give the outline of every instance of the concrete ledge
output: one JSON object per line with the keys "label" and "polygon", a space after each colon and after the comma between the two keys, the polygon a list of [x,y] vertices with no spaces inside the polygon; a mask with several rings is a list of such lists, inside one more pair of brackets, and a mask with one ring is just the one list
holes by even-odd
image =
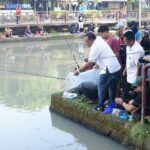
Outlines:
{"label": "concrete ledge", "polygon": [[20,37],[6,38],[2,38],[0,39],[0,43],[5,43],[20,42],[26,42],[37,41],[41,41],[56,40],[61,40],[65,38],[67,39],[71,38],[74,39],[72,38],[77,38],[82,36],[85,34],[81,35],[75,34],[63,33],[65,34],[61,33],[56,34],[58,33],[55,34],[57,35],[53,34],[49,34],[48,36],[44,36],[36,37],[37,36],[33,37]]}
{"label": "concrete ledge", "polygon": [[93,111],[91,109],[91,105],[88,104],[84,102],[80,102],[78,98],[73,100],[69,100],[62,98],[62,93],[52,94],[51,99],[51,103],[50,110],[54,112],[58,113],[63,116],[81,124],[95,131],[104,135],[106,135],[120,142],[121,143],[129,145],[140,150],[150,150],[150,146],[147,145],[149,145],[148,142],[146,144],[144,139],[139,143],[137,139],[137,142],[134,138],[133,139],[131,134],[135,123],[124,121],[121,120],[111,116],[112,115],[103,115],[102,113]]}

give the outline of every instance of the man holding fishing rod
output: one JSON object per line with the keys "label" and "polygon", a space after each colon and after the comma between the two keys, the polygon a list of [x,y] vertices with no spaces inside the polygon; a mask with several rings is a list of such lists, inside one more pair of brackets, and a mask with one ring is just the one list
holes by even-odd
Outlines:
{"label": "man holding fishing rod", "polygon": [[[115,107],[115,103],[114,100],[116,96],[117,82],[119,71],[121,68],[120,64],[114,53],[108,44],[103,40],[101,36],[96,37],[94,33],[88,32],[85,37],[85,42],[88,47],[90,47],[91,50],[90,51],[88,62],[84,65],[78,69],[74,72],[75,75],[79,75],[80,72],[83,72],[94,67],[97,67],[95,68],[99,69],[99,78],[97,82],[98,100],[98,104],[94,109],[94,110],[101,111],[110,111]],[[109,103],[109,107],[106,108],[108,109],[105,109],[104,104],[106,99],[105,99],[107,91],[109,91],[109,98],[108,96]]]}

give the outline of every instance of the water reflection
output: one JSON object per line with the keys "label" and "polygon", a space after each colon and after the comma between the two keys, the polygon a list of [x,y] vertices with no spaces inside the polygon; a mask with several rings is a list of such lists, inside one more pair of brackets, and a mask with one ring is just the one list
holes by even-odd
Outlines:
{"label": "water reflection", "polygon": [[[120,149],[118,150],[124,149],[122,146],[117,144],[94,133],[89,131],[82,127],[54,114],[49,115],[49,109],[51,93],[63,90],[63,80],[57,80],[59,79],[41,77],[34,75],[28,75],[31,74],[39,74],[56,77],[65,77],[68,73],[74,69],[75,63],[73,59],[72,54],[64,40],[60,40],[58,41],[37,42],[19,43],[5,44],[1,44],[0,53],[0,84],[1,82],[0,91],[0,115],[1,113],[0,122],[0,150],[70,150],[97,150],[100,146],[104,149],[109,150],[108,141],[115,150]],[[74,54],[79,62],[82,62],[80,56],[79,58],[80,53],[73,48],[78,47],[81,42],[81,48],[84,47],[81,40],[69,40],[69,43],[72,49]],[[8,72],[10,71],[16,71],[14,72]],[[20,73],[14,73],[16,72],[22,72]]]}
{"label": "water reflection", "polygon": [[[19,107],[34,110],[38,109],[45,105],[45,104],[49,104],[51,92],[52,93],[58,90],[58,91],[63,89],[63,81],[50,78],[38,77],[36,75],[42,75],[56,77],[61,77],[65,78],[65,77],[73,68],[74,60],[72,59],[72,55],[68,50],[66,45],[62,41],[62,45],[58,45],[56,41],[48,42],[36,42],[28,43],[6,44],[2,44],[2,47],[0,51],[0,66],[1,64],[0,75],[1,84],[0,91],[0,95],[2,98],[0,101],[1,103],[5,103],[5,105],[13,107]],[[35,76],[26,75],[28,74],[35,74]],[[68,63],[72,64],[66,67],[65,64],[70,64]],[[22,74],[18,74],[15,72],[21,72]],[[10,71],[16,71],[13,73]],[[24,75],[23,73],[28,73]]]}
{"label": "water reflection", "polygon": [[53,126],[61,130],[66,132],[67,133],[71,133],[75,138],[78,142],[78,143],[82,143],[83,145],[87,147],[88,150],[125,150],[129,149],[126,147],[122,147],[120,144],[116,143],[114,145],[114,142],[112,140],[94,133],[95,132],[89,131],[89,130],[85,128],[80,126],[80,129],[78,124],[74,124],[74,123],[59,116],[57,114],[51,113],[52,126]]}

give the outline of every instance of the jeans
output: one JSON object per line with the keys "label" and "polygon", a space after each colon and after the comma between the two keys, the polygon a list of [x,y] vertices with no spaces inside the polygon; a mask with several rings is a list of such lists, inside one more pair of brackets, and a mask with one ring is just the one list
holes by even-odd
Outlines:
{"label": "jeans", "polygon": [[107,91],[109,96],[108,97],[109,103],[110,105],[113,101],[114,102],[116,96],[117,88],[117,84],[119,77],[119,71],[114,73],[110,73],[109,74],[108,69],[105,74],[101,74],[99,79],[97,87],[98,89],[98,107],[104,107],[104,103],[106,99],[105,99],[106,97]]}

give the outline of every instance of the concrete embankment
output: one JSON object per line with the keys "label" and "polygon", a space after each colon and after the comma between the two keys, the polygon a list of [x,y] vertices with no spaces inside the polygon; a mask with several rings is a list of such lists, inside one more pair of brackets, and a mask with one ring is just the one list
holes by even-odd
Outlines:
{"label": "concrete embankment", "polygon": [[51,34],[50,34],[46,36],[42,36],[36,37],[37,36],[29,37],[18,37],[6,38],[2,38],[0,39],[0,43],[5,43],[20,42],[28,42],[37,41],[41,41],[56,40],[60,40],[64,39],[64,41],[66,37],[66,39],[75,38],[79,38],[85,34],[81,35],[83,34],[78,34],[62,33],[53,33]]}
{"label": "concrete embankment", "polygon": [[150,126],[145,125],[143,126],[139,123],[124,121],[114,117],[110,115],[105,115],[101,113],[96,111],[92,111],[92,109],[93,105],[88,104],[85,102],[81,102],[80,98],[79,97],[75,99],[71,100],[64,99],[62,96],[62,93],[56,93],[51,95],[51,103],[50,110],[70,119],[91,129],[97,132],[110,137],[118,141],[123,144],[126,144],[131,146],[135,149],[142,150],[150,150],[150,144],[149,146],[150,136]]}

